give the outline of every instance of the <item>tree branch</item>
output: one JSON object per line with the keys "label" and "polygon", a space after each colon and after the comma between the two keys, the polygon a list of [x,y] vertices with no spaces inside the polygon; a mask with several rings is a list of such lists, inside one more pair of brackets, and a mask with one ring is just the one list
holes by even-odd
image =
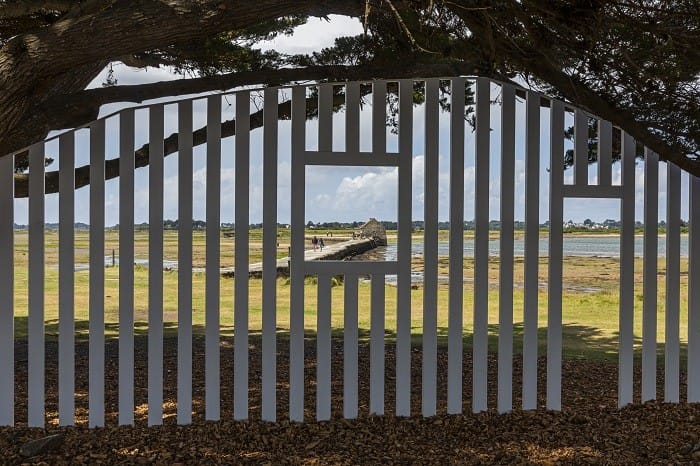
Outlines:
{"label": "tree branch", "polygon": [[52,0],[48,1],[32,0],[25,0],[10,3],[4,2],[0,4],[0,20],[11,19],[15,19],[31,15],[42,12],[56,11],[57,12],[63,12],[67,11],[77,3],[75,1],[67,0]]}
{"label": "tree branch", "polygon": [[[563,66],[542,50],[520,44],[514,44],[506,37],[499,34],[492,37],[498,49],[498,53],[508,58],[522,70],[531,74],[547,82],[555,88],[570,102],[581,107],[602,118],[612,122],[659,155],[660,159],[675,164],[684,170],[696,176],[700,176],[700,161],[691,159],[650,131],[647,125],[637,121],[632,113],[605,100],[584,83],[578,82],[565,72]],[[472,15],[457,13],[474,33],[475,37],[486,37],[488,26]],[[522,16],[526,16],[526,12],[521,12]]]}
{"label": "tree branch", "polygon": [[0,123],[0,146],[8,153],[37,141],[36,135],[53,128],[25,125],[28,118],[41,111],[44,101],[44,90],[51,87],[52,80],[74,69],[120,56],[142,52],[175,43],[180,43],[225,31],[243,30],[250,25],[287,16],[297,15],[320,16],[334,14],[357,16],[361,15],[361,2],[341,0],[305,1],[277,0],[260,0],[253,2],[238,0],[201,0],[197,1],[175,0],[142,0],[137,3],[137,10],[132,2],[96,2],[111,6],[105,9],[88,9],[88,13],[74,18],[61,18],[50,26],[10,39],[0,50]]}
{"label": "tree branch", "polygon": [[191,79],[182,79],[149,84],[117,86],[86,90],[71,94],[56,96],[46,103],[41,113],[49,128],[56,129],[80,127],[96,119],[100,106],[111,103],[122,102],[141,103],[148,100],[166,97],[226,90],[238,87],[260,84],[272,86],[301,81],[333,81],[340,82],[379,78],[434,77],[473,74],[478,68],[475,64],[463,62],[451,64],[426,64],[416,63],[397,66],[354,66],[334,65],[299,68],[232,73],[216,76]]}
{"label": "tree branch", "polygon": [[[28,197],[29,180],[30,174],[14,174],[15,186],[15,198],[23,198]],[[84,165],[75,169],[75,190],[90,184],[90,165]],[[150,162],[150,144],[146,144],[135,151],[135,168],[147,167]],[[45,194],[57,193],[59,188],[59,171],[53,171],[45,173]],[[119,177],[120,158],[116,157],[105,161],[105,179],[109,180]],[[164,139],[164,157],[178,152],[178,133],[174,133]],[[236,136],[236,119],[231,119],[221,123],[221,138]],[[207,127],[205,126],[193,131],[193,146],[198,146],[207,143]],[[291,118],[291,101],[287,100],[278,104],[278,119],[287,120]],[[250,129],[252,130],[263,126],[264,109],[250,114]],[[317,114],[318,106],[318,98],[308,97],[306,103],[306,112],[307,118]],[[344,94],[335,94],[333,98],[333,106],[339,106],[345,102]]]}

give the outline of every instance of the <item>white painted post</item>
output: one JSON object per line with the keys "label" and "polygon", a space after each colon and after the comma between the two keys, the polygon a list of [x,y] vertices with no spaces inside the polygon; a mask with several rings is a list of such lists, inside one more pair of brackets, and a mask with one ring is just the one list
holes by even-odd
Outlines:
{"label": "white painted post", "polygon": [[353,419],[357,418],[358,412],[358,276],[353,274],[346,274],[344,281],[344,352],[343,382],[344,392],[343,414],[345,419]]}
{"label": "white painted post", "polygon": [[552,100],[550,108],[550,176],[549,269],[547,351],[547,408],[551,410],[561,410],[562,321],[563,227],[563,168],[564,146],[564,107],[562,101]]}
{"label": "white painted post", "polygon": [[319,152],[331,152],[333,149],[333,84],[319,84],[318,89],[318,148]]}
{"label": "white painted post", "polygon": [[644,256],[643,281],[644,285],[642,335],[642,402],[656,399],[656,367],[657,297],[657,268],[658,246],[658,156],[646,147],[645,152],[644,181]]}
{"label": "white painted post", "polygon": [[360,82],[351,82],[346,84],[346,112],[345,149],[346,153],[351,154],[359,153],[360,131]]}
{"label": "white painted post", "polygon": [[333,92],[333,88],[332,84],[322,84],[318,86],[319,101],[318,104],[318,121],[319,125],[318,136],[318,150],[322,152],[332,152],[333,130],[333,114],[332,110]]}
{"label": "white painted post", "polygon": [[271,422],[276,422],[276,319],[277,295],[276,291],[277,281],[277,192],[278,174],[277,170],[278,130],[278,88],[265,88],[264,95],[263,164],[265,175],[263,179],[263,295],[262,299],[263,330],[262,389],[262,419]]}
{"label": "white painted post", "polygon": [[488,284],[489,198],[490,123],[490,81],[485,78],[476,78],[476,151],[475,174],[476,181],[475,196],[474,282],[474,324],[473,347],[473,391],[472,408],[475,413],[487,410],[488,344]]}
{"label": "white painted post", "polygon": [[178,424],[190,424],[192,419],[192,217],[193,183],[192,146],[193,141],[192,130],[192,100],[186,100],[178,103],[178,223],[178,357],[177,420]]}
{"label": "white painted post", "polygon": [[292,148],[291,187],[291,218],[290,295],[289,390],[289,409],[290,421],[302,422],[304,418],[304,274],[304,254],[305,240],[304,236],[305,196],[305,166],[303,162],[303,155],[305,151],[306,101],[306,89],[303,85],[292,88]]}
{"label": "white painted post", "polygon": [[425,103],[424,174],[424,271],[423,317],[422,395],[422,413],[425,418],[436,414],[437,394],[437,303],[438,265],[438,206],[439,170],[439,79],[428,79],[426,83]]}
{"label": "white painted post", "polygon": [[235,267],[238,272],[235,277],[234,334],[234,420],[244,420],[248,418],[248,395],[249,385],[248,346],[249,264],[249,191],[250,157],[249,147],[250,137],[250,91],[244,91],[236,93],[235,173]]}
{"label": "white painted post", "polygon": [[149,264],[148,281],[149,285],[148,306],[148,425],[157,425],[162,424],[163,412],[163,271],[162,267],[163,259],[164,183],[164,110],[163,105],[154,105],[149,108]]}
{"label": "white painted post", "polygon": [[396,355],[396,416],[410,416],[411,411],[411,278],[412,206],[412,172],[413,152],[412,148],[413,98],[413,81],[409,79],[399,81],[399,155],[398,210],[397,257],[399,264],[397,276],[397,320]]}
{"label": "white painted post", "polygon": [[119,357],[118,379],[119,395],[118,405],[120,425],[133,424],[134,420],[134,264],[134,176],[135,164],[134,147],[135,143],[134,126],[134,112],[132,108],[120,112],[119,219]]}
{"label": "white painted post", "polygon": [[463,298],[464,228],[464,148],[465,78],[456,78],[451,81],[450,148],[450,203],[449,262],[448,331],[448,369],[447,410],[448,414],[461,414],[463,409],[462,390],[463,362]]}
{"label": "white painted post", "polygon": [[690,200],[689,204],[690,222],[689,251],[689,279],[688,288],[689,292],[688,309],[688,343],[687,378],[688,382],[687,389],[687,402],[692,403],[700,403],[700,178],[690,175]]}
{"label": "white painted post", "polygon": [[75,267],[74,240],[75,206],[74,197],[75,134],[70,131],[60,136],[59,141],[59,340],[58,344],[59,384],[59,424],[63,426],[74,424],[75,401],[75,359],[74,336],[75,329],[74,320],[74,271]]}
{"label": "white painted post", "polygon": [[574,113],[574,179],[575,185],[580,186],[588,185],[588,115],[582,110],[576,109]]}
{"label": "white painted post", "polygon": [[104,399],[105,377],[104,359],[105,355],[104,316],[104,247],[105,209],[105,120],[98,120],[91,125],[90,130],[90,228],[89,303],[89,427],[99,427],[104,426]]}
{"label": "white painted post", "polygon": [[374,155],[377,155],[386,153],[386,108],[387,86],[385,81],[373,81],[372,108],[372,151]]}
{"label": "white painted post", "polygon": [[206,182],[206,226],[205,308],[205,419],[217,422],[220,418],[220,267],[220,244],[221,172],[221,95],[214,95],[207,98],[207,149]]}
{"label": "white painted post", "polygon": [[622,140],[622,182],[623,196],[621,204],[621,219],[620,274],[619,343],[618,407],[622,407],[633,402],[633,358],[634,330],[633,326],[634,314],[634,239],[635,217],[635,161],[636,141],[628,134],[623,132],[621,136]]}
{"label": "white painted post", "polygon": [[14,155],[7,155],[0,158],[0,212],[4,212],[0,219],[0,343],[0,393],[4,394],[0,399],[0,425],[10,426],[14,425],[14,271]]}
{"label": "white painted post", "polygon": [[[525,221],[525,241],[524,264],[525,273],[524,282],[524,307],[523,368],[522,401],[524,410],[537,409],[537,371],[538,339],[539,245],[539,188],[540,166],[540,95],[530,90],[527,94],[526,111],[526,130]],[[577,166],[576,176],[578,184],[580,171]]]}
{"label": "white painted post", "polygon": [[44,239],[44,152],[45,148],[43,142],[32,146],[29,150],[29,214],[28,263],[29,269],[28,280],[28,427],[43,427],[45,422],[44,415],[45,390],[44,315],[44,280],[45,276]]}
{"label": "white painted post", "polygon": [[[384,410],[384,315],[385,310],[384,297],[384,275],[372,275],[371,290],[370,345],[370,413],[383,414]],[[373,85],[372,128],[372,157],[376,157],[386,153],[386,115],[387,83],[383,81],[375,81]],[[359,103],[354,103],[359,97],[359,85],[352,88],[352,96],[353,112],[347,111],[348,125],[359,124],[359,112],[354,109],[359,109]],[[352,128],[353,142],[359,139],[359,125],[358,129]],[[357,408],[355,408],[355,417],[357,414]],[[346,108],[350,109],[349,103]]]}
{"label": "white painted post", "polygon": [[370,328],[370,414],[380,415],[384,415],[384,400],[385,368],[384,357],[385,347],[384,343],[385,321],[385,275],[377,273],[371,275],[371,305]]}
{"label": "white painted post", "polygon": [[610,186],[612,183],[612,123],[605,120],[598,120],[598,184],[601,186]]}
{"label": "white painted post", "polygon": [[665,321],[665,362],[664,366],[665,379],[664,398],[666,402],[679,403],[680,352],[680,235],[681,181],[681,169],[676,165],[667,162],[667,204],[666,251],[666,298]]}
{"label": "white painted post", "polygon": [[317,395],[316,412],[318,421],[323,421],[330,420],[331,416],[331,355],[332,351],[331,338],[331,275],[327,274],[318,274],[318,281],[317,312]]}
{"label": "white painted post", "polygon": [[498,393],[497,406],[499,413],[504,413],[512,410],[513,380],[513,312],[514,212],[515,158],[515,87],[508,85],[502,85],[501,133],[501,188],[500,211],[501,220],[500,243],[499,300],[498,359]]}

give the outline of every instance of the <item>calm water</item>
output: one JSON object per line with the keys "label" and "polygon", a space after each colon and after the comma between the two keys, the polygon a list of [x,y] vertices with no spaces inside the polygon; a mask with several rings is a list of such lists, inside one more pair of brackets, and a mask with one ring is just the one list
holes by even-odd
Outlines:
{"label": "calm water", "polygon": [[[593,237],[565,237],[563,243],[563,252],[565,256],[594,257],[620,257],[620,238],[612,236]],[[367,254],[377,260],[396,260],[396,243],[376,249]],[[658,257],[666,257],[666,236],[658,236]],[[474,253],[474,241],[470,239],[464,239],[464,255],[471,258]],[[489,255],[494,256],[499,256],[500,240],[489,240]],[[514,243],[514,255],[519,256],[524,256],[524,239],[516,239]],[[543,257],[548,257],[548,238],[541,238],[539,242],[539,254]],[[635,256],[642,257],[643,249],[643,236],[635,236]],[[680,252],[682,257],[688,257],[688,236],[684,234],[681,238]],[[423,243],[414,241],[412,245],[412,255],[417,256],[423,256]],[[438,242],[438,255],[448,256],[449,248],[449,242]]]}
{"label": "calm water", "polygon": [[[591,236],[589,237],[565,237],[563,243],[563,256],[596,257],[619,257],[620,247],[620,237],[608,236]],[[385,247],[380,247],[359,256],[354,260],[396,260],[396,242]],[[474,251],[474,241],[470,239],[464,239],[464,257],[473,257]],[[514,240],[514,256],[524,256],[524,242],[523,238]],[[635,236],[635,257],[643,257],[643,236]],[[414,241],[412,245],[412,255],[416,257],[423,257],[423,241]],[[666,238],[662,234],[658,239],[658,257],[666,257]],[[489,240],[489,255],[494,256],[499,256],[500,240]],[[548,238],[541,238],[539,242],[539,256],[548,257]],[[680,252],[682,257],[688,257],[688,235],[681,236]],[[445,256],[449,255],[449,244],[446,240],[438,243],[438,255]],[[177,261],[164,261],[164,268],[177,269]],[[148,259],[136,258],[135,263],[141,265],[148,266]],[[85,270],[89,269],[89,264],[76,264],[76,270]],[[112,256],[105,256],[105,266],[112,265]],[[118,257],[115,262],[118,264]]]}

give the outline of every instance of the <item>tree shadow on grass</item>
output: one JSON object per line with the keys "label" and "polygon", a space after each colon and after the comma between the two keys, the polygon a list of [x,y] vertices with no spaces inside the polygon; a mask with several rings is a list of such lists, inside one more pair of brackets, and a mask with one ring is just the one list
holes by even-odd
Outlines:
{"label": "tree shadow on grass", "polygon": [[[562,327],[563,357],[572,359],[614,360],[618,357],[619,341],[619,332],[583,325],[579,323],[564,323]],[[522,350],[524,327],[522,323],[513,323],[513,354],[520,354]],[[89,320],[83,319],[74,322],[76,342],[87,341],[89,337]],[[28,317],[23,316],[14,318],[15,332],[18,341],[26,340],[28,325]],[[499,324],[490,324],[488,328],[489,353],[498,353]],[[46,341],[54,341],[58,339],[59,326],[57,318],[45,322],[44,332]],[[119,326],[118,322],[107,322],[104,327],[105,341],[118,340]],[[545,356],[547,349],[547,327],[539,327],[538,332],[538,355]],[[163,323],[163,338],[178,338],[178,322],[167,321]],[[147,322],[136,321],[133,330],[135,338],[147,338],[149,326]],[[447,346],[448,327],[438,327],[437,330],[438,346]],[[422,346],[422,330],[413,328],[411,336],[412,346],[419,348]],[[370,328],[359,328],[358,333],[359,343],[368,343],[370,339]],[[233,326],[219,326],[219,333],[222,338],[233,336],[235,332]],[[396,332],[392,329],[385,329],[384,334],[385,343],[391,344],[397,340]],[[191,329],[195,338],[205,335],[206,327],[201,324],[194,324]],[[277,327],[277,339],[283,342],[289,339],[289,329]],[[253,344],[262,338],[261,329],[250,329],[248,334]],[[342,340],[344,336],[344,328],[335,327],[331,329],[333,340]],[[464,348],[471,348],[474,334],[464,332],[463,337]],[[634,335],[635,357],[641,352],[641,336]],[[317,335],[315,330],[305,329],[305,340],[315,340]],[[658,357],[663,358],[664,346],[663,342],[659,342],[657,346]],[[681,343],[681,358],[685,359],[687,352],[687,343]]]}

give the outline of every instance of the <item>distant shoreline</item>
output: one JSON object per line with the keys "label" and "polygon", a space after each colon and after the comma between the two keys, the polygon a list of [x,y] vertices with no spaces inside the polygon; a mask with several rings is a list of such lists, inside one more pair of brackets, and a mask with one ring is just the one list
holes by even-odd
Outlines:
{"label": "distant shoreline", "polygon": [[[603,231],[599,232],[591,231],[572,231],[563,233],[564,237],[619,237],[621,232],[613,232]],[[336,235],[345,235],[350,236],[352,229],[313,229],[305,228],[305,234],[310,235],[314,234],[321,235],[326,231],[329,231]],[[89,225],[83,224],[76,224],[74,231],[90,231]],[[15,225],[13,232],[27,232],[29,227],[25,225]],[[44,231],[58,231],[58,225],[52,224],[46,224]],[[489,238],[500,238],[500,230],[489,230]],[[475,234],[475,229],[463,230],[464,237],[473,237]],[[546,229],[538,229],[539,237],[549,237],[549,230]],[[519,229],[514,231],[514,236],[517,238],[525,236],[525,230]],[[397,230],[387,230],[387,238],[397,238]],[[423,237],[424,230],[412,231],[412,237]],[[113,226],[104,228],[104,232],[113,232],[119,230],[118,226]],[[635,230],[635,236],[640,237],[644,235],[643,227]],[[230,226],[222,226],[220,231],[235,231],[235,228]],[[438,230],[438,235],[447,236],[450,230],[445,229]],[[148,231],[147,227],[139,226],[135,226],[134,231]],[[658,236],[666,235],[666,229],[658,229]],[[248,231],[263,230],[258,226],[251,226]],[[164,231],[178,231],[177,228],[164,228]],[[683,231],[679,234],[684,237],[689,235],[688,231]],[[205,227],[192,229],[195,231],[206,231]],[[290,229],[278,227],[278,232]]]}

